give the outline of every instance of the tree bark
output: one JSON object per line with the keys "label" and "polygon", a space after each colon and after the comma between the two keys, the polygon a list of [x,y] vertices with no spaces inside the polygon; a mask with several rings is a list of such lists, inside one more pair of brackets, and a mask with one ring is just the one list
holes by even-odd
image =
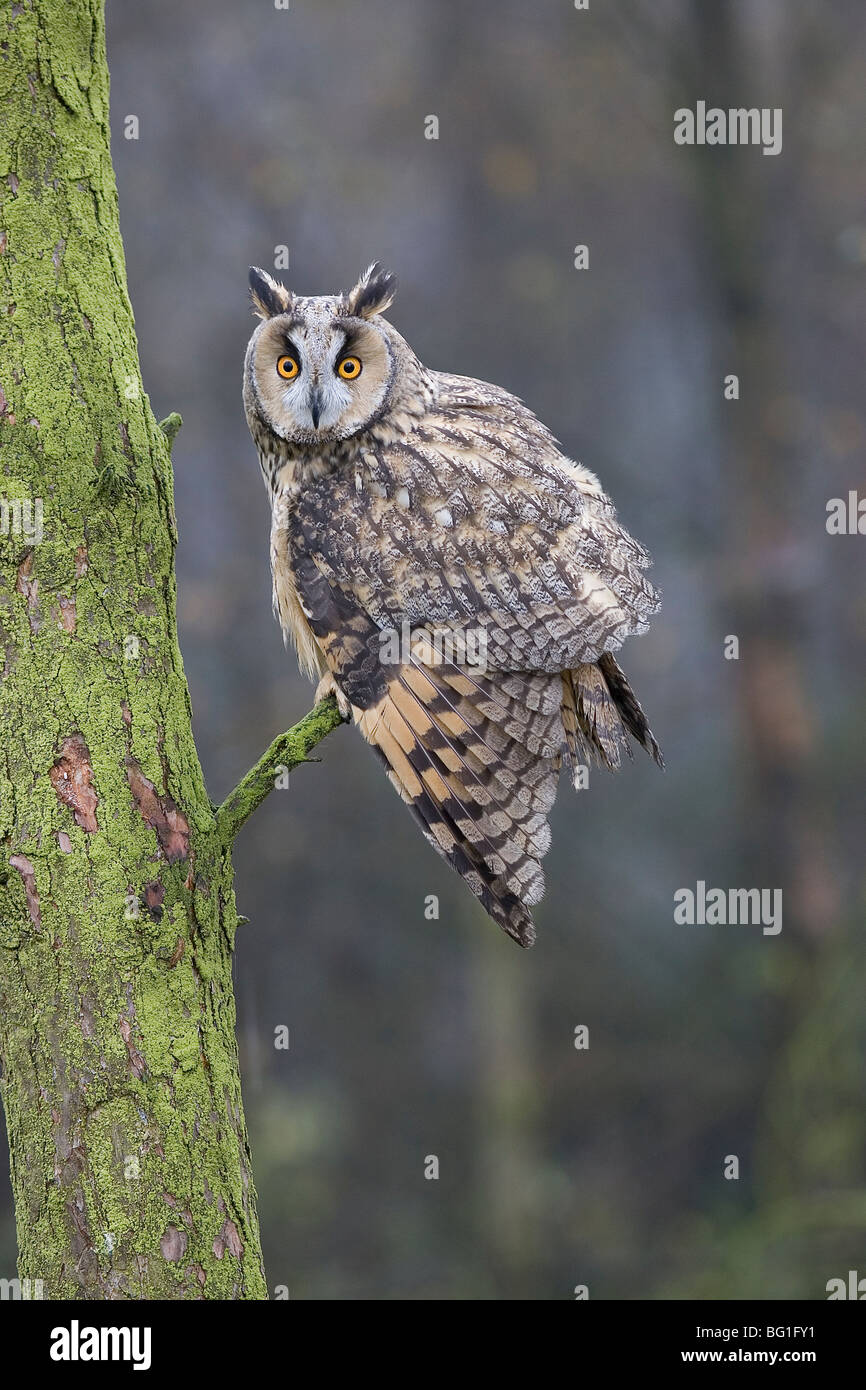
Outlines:
{"label": "tree bark", "polygon": [[[0,96],[5,110],[0,145],[0,719],[0,1046],[22,1280],[40,1281],[48,1298],[258,1299],[267,1297],[238,1068],[231,961],[237,918],[232,882],[231,838],[244,817],[235,801],[221,820],[209,800],[192,734],[188,693],[176,634],[172,481],[169,447],[176,416],[160,431],[142,389],[110,157],[103,0],[31,0],[5,7],[0,34]],[[319,738],[340,721],[331,701],[317,710]],[[298,744],[298,762],[312,745]]]}

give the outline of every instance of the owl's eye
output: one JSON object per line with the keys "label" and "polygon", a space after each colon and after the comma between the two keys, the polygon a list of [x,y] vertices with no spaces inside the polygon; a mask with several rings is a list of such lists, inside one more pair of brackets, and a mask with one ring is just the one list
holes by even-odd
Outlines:
{"label": "owl's eye", "polygon": [[292,355],[283,355],[277,361],[276,367],[279,375],[286,380],[293,380],[299,373],[300,369],[297,361]]}
{"label": "owl's eye", "polygon": [[361,374],[362,366],[360,359],[355,356],[346,356],[337,365],[337,372],[340,377],[346,380],[352,380],[357,378]]}

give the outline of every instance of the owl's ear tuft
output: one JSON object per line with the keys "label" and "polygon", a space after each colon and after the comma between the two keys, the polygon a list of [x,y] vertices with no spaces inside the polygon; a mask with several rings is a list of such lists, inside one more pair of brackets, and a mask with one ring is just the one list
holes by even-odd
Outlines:
{"label": "owl's ear tuft", "polygon": [[396,290],[396,277],[390,272],[384,269],[380,263],[374,262],[364,273],[346,297],[349,315],[368,318],[385,311],[393,301]]}
{"label": "owl's ear tuft", "polygon": [[278,314],[287,312],[291,309],[292,299],[291,293],[281,284],[273,279],[268,273],[256,267],[249,267],[249,282],[253,311],[264,320]]}

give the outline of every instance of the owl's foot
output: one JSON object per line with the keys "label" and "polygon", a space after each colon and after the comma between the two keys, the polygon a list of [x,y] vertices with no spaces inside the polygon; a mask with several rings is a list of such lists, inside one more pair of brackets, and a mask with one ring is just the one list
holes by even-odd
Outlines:
{"label": "owl's foot", "polygon": [[336,684],[332,673],[328,672],[320,680],[315,693],[315,700],[316,704],[330,695],[334,695],[342,718],[347,722],[351,720],[351,709],[350,702]]}

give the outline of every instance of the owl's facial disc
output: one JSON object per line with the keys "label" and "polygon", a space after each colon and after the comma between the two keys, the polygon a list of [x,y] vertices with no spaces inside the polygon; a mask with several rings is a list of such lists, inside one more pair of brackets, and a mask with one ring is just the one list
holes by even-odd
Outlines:
{"label": "owl's facial disc", "polygon": [[277,390],[282,411],[292,419],[296,430],[313,433],[329,431],[337,425],[350,401],[350,393],[337,373],[337,364],[331,360],[339,349],[338,344],[329,344],[326,353],[311,351],[308,345],[302,345],[302,335],[296,326],[294,336],[288,333],[285,345],[286,351],[276,359],[275,368],[278,379]]}
{"label": "owl's facial disc", "polygon": [[267,422],[283,438],[308,445],[353,435],[369,422],[385,398],[393,370],[391,353],[381,330],[362,319],[334,314],[334,301],[294,301],[291,312],[276,316],[263,323],[257,332],[253,361],[256,391]]}

